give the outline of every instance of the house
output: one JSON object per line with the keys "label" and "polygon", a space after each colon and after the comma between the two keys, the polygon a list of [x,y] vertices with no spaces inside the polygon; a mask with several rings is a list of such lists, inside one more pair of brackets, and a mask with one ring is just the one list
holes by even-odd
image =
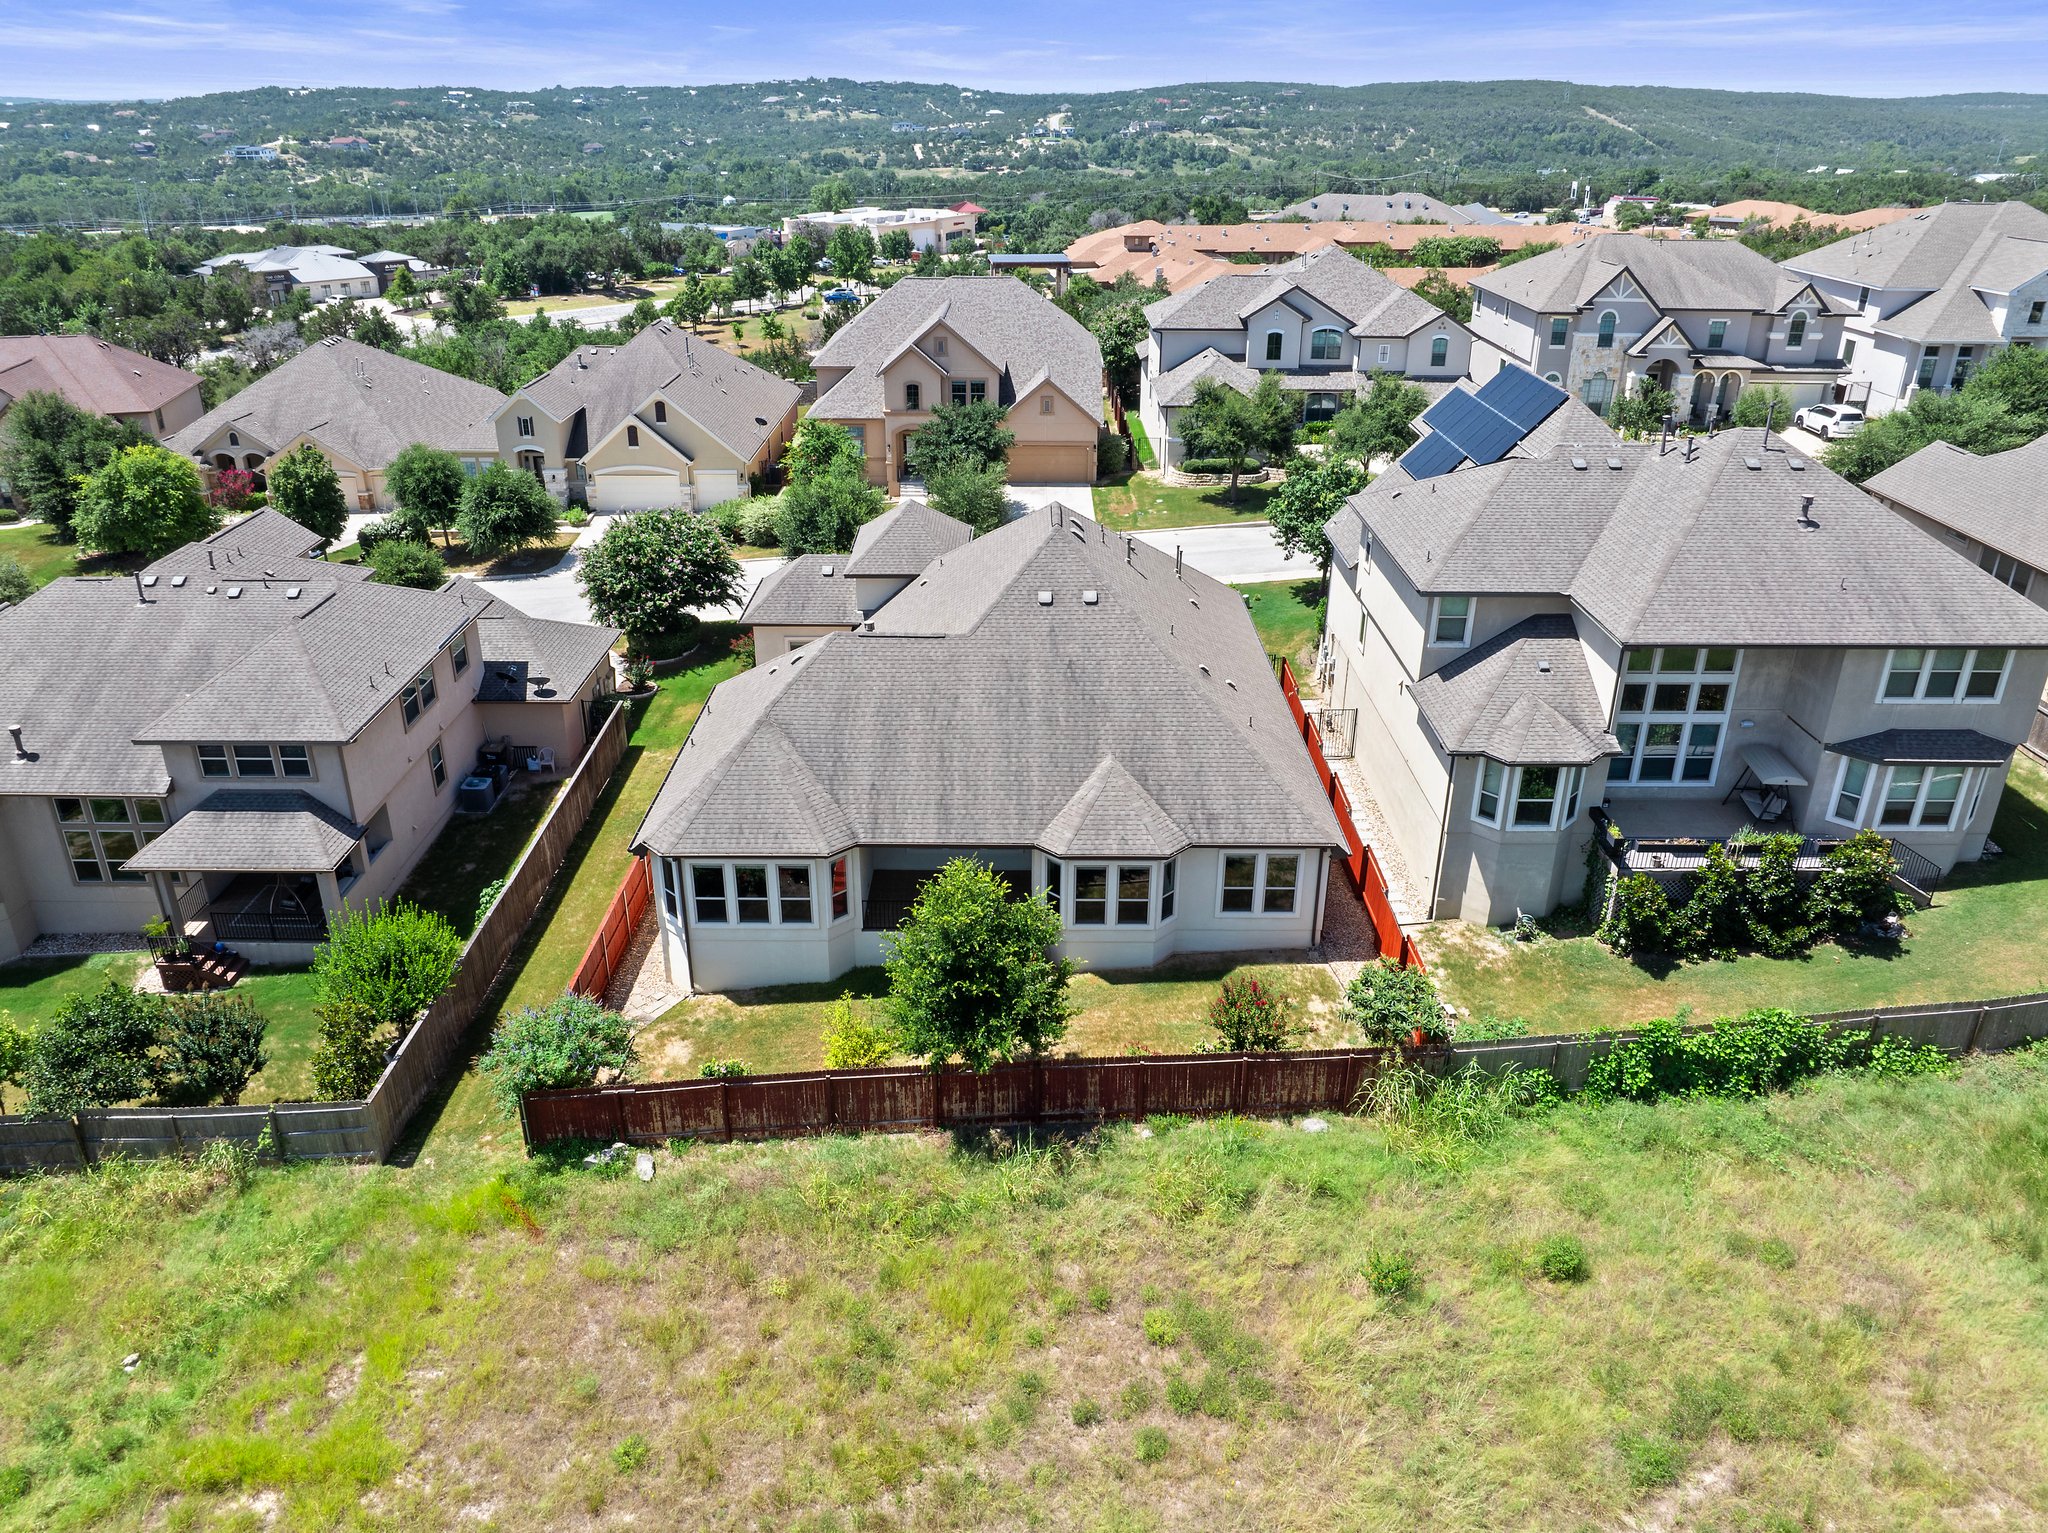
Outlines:
{"label": "house", "polygon": [[1786,260],[1785,269],[1811,284],[1846,315],[1840,397],[1875,415],[1904,406],[1921,389],[1948,392],[2008,345],[2048,345],[2048,215],[2024,202],[1945,203]]}
{"label": "house", "polygon": [[799,555],[766,576],[755,590],[739,620],[751,629],[758,664],[779,657],[831,632],[851,632],[923,573],[972,540],[972,528],[911,498],[860,527],[851,553]]}
{"label": "house", "polygon": [[1449,205],[1425,194],[1410,192],[1389,194],[1341,193],[1328,192],[1287,205],[1279,216],[1288,220],[1448,224],[1473,222],[1466,207]]}
{"label": "house", "polygon": [[28,335],[0,337],[0,420],[14,400],[30,392],[56,392],[79,408],[132,424],[155,438],[178,430],[199,416],[203,408],[200,381],[194,374],[90,335]]}
{"label": "house", "polygon": [[967,855],[988,862],[1019,896],[1043,889],[1062,917],[1064,956],[1096,969],[1147,968],[1177,954],[1308,948],[1319,939],[1331,855],[1342,837],[1239,593],[1165,554],[1053,505],[949,551],[853,631],[829,633],[719,685],[659,791],[633,845],[654,858],[662,950],[671,982],[700,992],[830,978],[882,959],[884,935],[900,926],[922,883],[949,859]]}
{"label": "house", "polygon": [[864,447],[869,482],[898,491],[909,437],[925,424],[936,405],[989,400],[1001,405],[1016,439],[1009,453],[1009,478],[1019,484],[1086,484],[1095,478],[1096,444],[1101,430],[1102,366],[1099,345],[1089,331],[1030,287],[1009,275],[904,278],[883,292],[833,335],[814,356],[818,395],[809,417],[842,423]]}
{"label": "house", "polygon": [[1819,212],[1796,204],[1766,199],[1743,199],[1709,208],[1706,215],[1709,229],[1718,233],[1737,233],[1751,224],[1774,225],[1783,228],[1802,221],[1815,228],[1832,227],[1848,232],[1873,228],[1911,216],[1917,209],[1902,207],[1878,208],[1843,214]]}
{"label": "house", "polygon": [[498,456],[498,437],[491,416],[506,401],[495,389],[346,338],[332,336],[306,348],[164,441],[166,446],[193,459],[207,475],[236,467],[253,473],[261,489],[277,456],[310,442],[331,462],[351,509],[388,511],[395,505],[384,480],[389,464],[405,447],[418,442],[456,454],[471,473]]}
{"label": "house", "polygon": [[2048,615],[1849,484],[1756,429],[1662,444],[1558,441],[1534,456],[1505,450],[1560,390],[1511,373],[1496,432],[1477,419],[1449,431],[1472,451],[1451,455],[1423,440],[1327,523],[1335,552],[1327,625],[1331,672],[1324,709],[1355,725],[1356,759],[1428,917],[1499,923],[1546,912],[1581,895],[1595,805],[1628,837],[1723,837],[1756,819],[1818,840],[1876,828],[1924,880],[1981,854],[2015,745],[2025,740],[2048,668]]}
{"label": "house", "polygon": [[292,288],[305,288],[316,303],[332,299],[376,297],[380,290],[378,276],[343,247],[330,245],[278,246],[259,251],[225,254],[201,263],[194,270],[203,277],[234,270],[241,272],[258,296],[275,305]]}
{"label": "house", "polygon": [[[1611,234],[1593,241],[1564,246],[1474,278],[1473,332],[1495,358],[1522,365],[1577,395],[1599,414],[1646,378],[1672,392],[1680,417],[1702,426],[1728,417],[1745,386],[1768,385],[1784,390],[1793,408],[1828,398],[1841,375],[1842,308],[1810,283],[1735,241],[1700,241]],[[1486,361],[1479,361],[1473,376],[1486,376]]]}
{"label": "house", "polygon": [[358,258],[359,263],[367,269],[375,279],[377,292],[380,296],[387,292],[394,276],[401,269],[407,270],[416,283],[425,283],[446,275],[447,268],[437,266],[427,260],[391,250],[381,250]]}
{"label": "house", "polygon": [[230,147],[226,154],[227,159],[233,161],[256,161],[261,162],[274,161],[279,158],[279,152],[275,147],[269,146],[235,145]]}
{"label": "house", "polygon": [[914,249],[945,251],[954,238],[975,236],[979,215],[942,208],[912,208],[892,211],[869,205],[837,211],[818,211],[784,218],[782,229],[784,243],[801,236],[824,246],[839,227],[850,226],[866,229],[878,242],[886,232],[901,231],[908,236]]}
{"label": "house", "polygon": [[1205,378],[1250,393],[1264,371],[1278,374],[1283,388],[1299,397],[1304,421],[1328,420],[1379,372],[1446,383],[1466,374],[1471,362],[1472,334],[1442,310],[1334,246],[1277,265],[1242,268],[1146,306],[1148,337],[1141,361],[1140,416],[1163,466],[1175,466],[1187,456],[1179,421]]}
{"label": "house", "polygon": [[770,469],[795,429],[800,388],[662,319],[642,330],[625,346],[583,345],[500,405],[492,423],[503,459],[535,473],[559,500],[583,500],[595,511],[613,511],[678,506],[703,508],[748,493],[750,484]]}
{"label": "house", "polygon": [[1937,440],[1864,482],[1865,491],[2040,606],[2048,602],[2048,493],[2048,436],[2007,451],[1981,456]]}
{"label": "house", "polygon": [[435,593],[372,583],[364,569],[309,557],[318,540],[280,514],[267,509],[168,555],[134,576],[60,579],[0,614],[0,709],[12,727],[0,754],[0,960],[16,955],[40,934],[135,932],[160,915],[201,942],[225,941],[255,962],[307,962],[332,913],[392,894],[451,816],[484,742],[509,737],[517,761],[545,746],[560,764],[580,755],[611,681],[611,629],[527,618],[460,580]]}

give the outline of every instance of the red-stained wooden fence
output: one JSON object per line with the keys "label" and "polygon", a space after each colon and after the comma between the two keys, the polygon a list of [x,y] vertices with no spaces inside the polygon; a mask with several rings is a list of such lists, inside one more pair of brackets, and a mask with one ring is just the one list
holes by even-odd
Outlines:
{"label": "red-stained wooden fence", "polygon": [[644,855],[635,859],[610,902],[569,986],[572,992],[602,1003],[632,944],[636,930],[652,898],[651,860]]}

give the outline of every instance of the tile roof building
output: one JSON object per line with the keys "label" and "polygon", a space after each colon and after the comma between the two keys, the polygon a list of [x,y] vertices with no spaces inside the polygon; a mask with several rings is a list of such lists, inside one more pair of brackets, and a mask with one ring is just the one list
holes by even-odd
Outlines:
{"label": "tile roof building", "polygon": [[130,423],[159,439],[196,419],[203,409],[199,379],[194,374],[89,335],[0,336],[0,419],[17,398],[31,392],[55,392],[81,409]]}

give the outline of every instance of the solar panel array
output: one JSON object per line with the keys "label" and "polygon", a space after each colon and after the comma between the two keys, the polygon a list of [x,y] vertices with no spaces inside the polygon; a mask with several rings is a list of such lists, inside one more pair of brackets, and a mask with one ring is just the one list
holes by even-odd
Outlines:
{"label": "solar panel array", "polygon": [[1501,369],[1474,393],[1454,388],[1420,416],[1430,431],[1398,460],[1410,477],[1419,480],[1451,472],[1465,461],[1481,466],[1499,461],[1568,399],[1563,390],[1525,370],[1510,366]]}

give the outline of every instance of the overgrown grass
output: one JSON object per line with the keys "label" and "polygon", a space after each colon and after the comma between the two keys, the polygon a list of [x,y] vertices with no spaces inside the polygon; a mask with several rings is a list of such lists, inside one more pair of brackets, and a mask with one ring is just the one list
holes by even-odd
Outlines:
{"label": "overgrown grass", "polygon": [[1753,956],[1689,964],[1666,970],[1616,956],[1591,937],[1545,938],[1526,945],[1481,928],[1443,922],[1422,930],[1423,954],[1451,999],[1471,1013],[1523,1017],[1538,1031],[1569,1031],[1641,1021],[1693,1007],[1703,1018],[1738,1013],[1756,1006],[1780,1006],[1808,1013],[1931,1000],[1960,1000],[2048,990],[2048,947],[2039,938],[2048,921],[2048,770],[2022,752],[2016,758],[1991,834],[2005,853],[1992,861],[1959,866],[1945,879],[1932,908],[1908,915],[1909,937],[1894,948],[1858,949],[1826,944],[1792,960]]}
{"label": "overgrown grass", "polygon": [[1268,502],[1278,487],[1272,484],[1240,485],[1236,503],[1228,501],[1228,487],[1170,487],[1153,478],[1126,474],[1099,482],[1093,487],[1094,517],[1112,528],[1140,531],[1223,523],[1265,521]]}
{"label": "overgrown grass", "polygon": [[1158,466],[1156,454],[1147,432],[1136,411],[1127,412],[1126,420],[1136,454],[1138,467],[1157,470]]}
{"label": "overgrown grass", "polygon": [[[1802,1093],[1760,1100],[1562,1107],[1489,1130],[1459,1163],[1426,1162],[1380,1121],[1332,1117],[1326,1132],[1228,1119],[1011,1147],[905,1136],[659,1151],[654,1181],[585,1170],[574,1153],[530,1163],[442,1128],[410,1170],[166,1162],[0,1186],[0,1529],[642,1526],[1184,1528],[1939,1527],[1967,1506],[2014,1528],[2048,1519],[2048,1250],[2048,1052],[1972,1063],[1957,1080],[1826,1079]],[[1676,1525],[1660,1500],[1676,1484],[1687,1495]]]}

